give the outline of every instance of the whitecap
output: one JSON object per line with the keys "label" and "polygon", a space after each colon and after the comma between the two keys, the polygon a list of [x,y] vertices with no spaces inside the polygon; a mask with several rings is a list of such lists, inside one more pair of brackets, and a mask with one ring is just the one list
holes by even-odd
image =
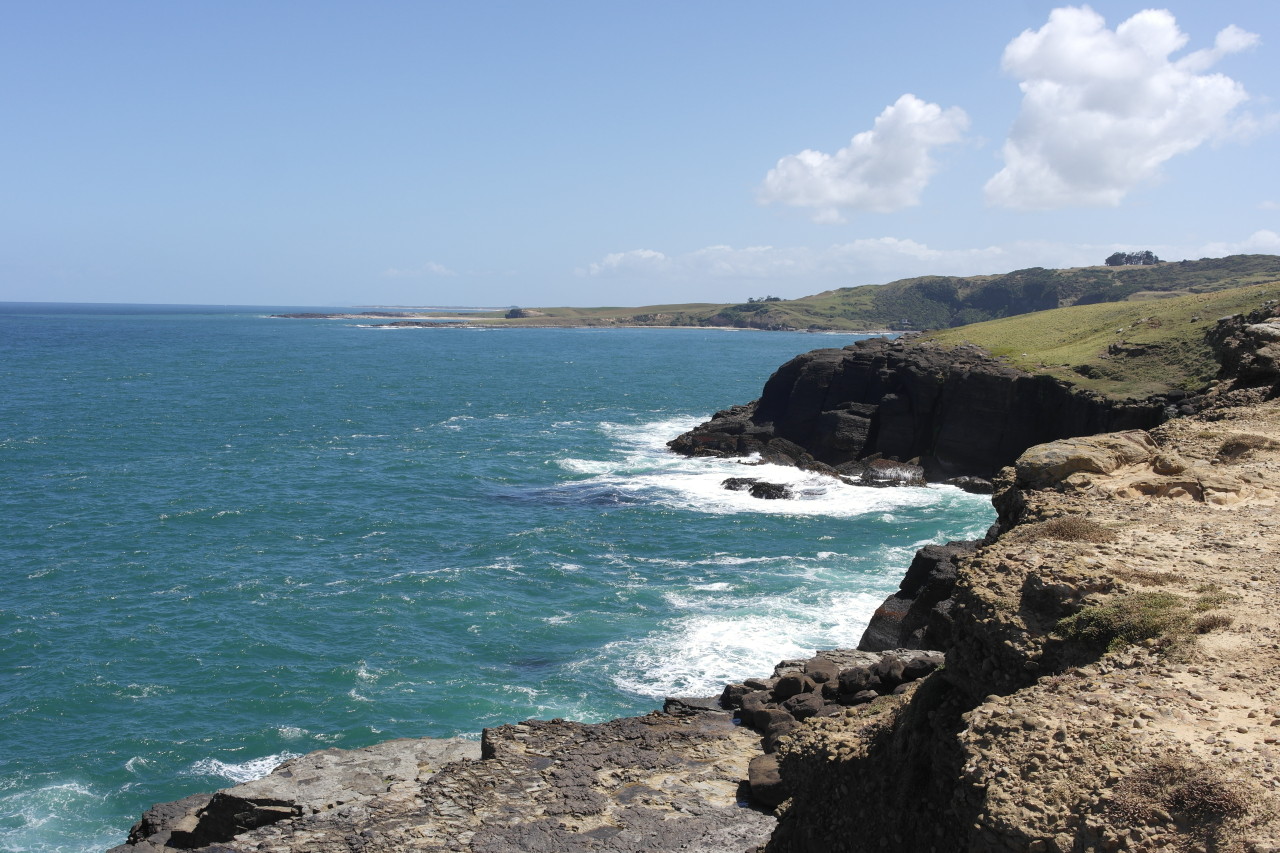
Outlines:
{"label": "whitecap", "polygon": [[615,686],[632,693],[657,698],[673,695],[717,695],[725,684],[769,673],[779,659],[811,656],[818,647],[855,646],[885,591],[879,590],[784,597],[766,597],[731,610],[690,614],[667,621],[661,629],[641,638],[618,641],[607,645],[597,657],[574,665],[608,671]]}
{"label": "whitecap", "polygon": [[239,763],[226,762],[215,758],[201,759],[193,763],[184,775],[201,776],[212,776],[228,780],[235,784],[256,780],[269,774],[283,762],[300,756],[291,752],[281,752],[276,754],[253,759]]}

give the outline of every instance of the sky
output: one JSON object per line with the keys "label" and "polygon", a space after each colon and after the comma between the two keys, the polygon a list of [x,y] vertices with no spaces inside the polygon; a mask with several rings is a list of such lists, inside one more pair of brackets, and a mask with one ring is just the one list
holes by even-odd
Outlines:
{"label": "sky", "polygon": [[769,3],[746,0],[375,2],[11,0],[0,4],[0,300],[273,305],[587,306],[739,301],[773,295],[785,298],[926,274],[968,275],[1096,264],[1115,251],[1151,250],[1165,260],[1280,251],[1280,4],[1272,0],[1064,5],[1027,0]]}

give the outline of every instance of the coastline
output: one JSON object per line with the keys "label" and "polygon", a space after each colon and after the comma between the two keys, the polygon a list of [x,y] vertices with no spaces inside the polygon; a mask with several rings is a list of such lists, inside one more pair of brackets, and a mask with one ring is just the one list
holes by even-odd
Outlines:
{"label": "coastline", "polygon": [[839,334],[883,336],[905,334],[900,330],[877,329],[859,330],[836,328],[794,328],[700,324],[669,325],[665,324],[628,322],[619,320],[549,322],[523,319],[508,320],[504,318],[470,319],[408,314],[395,317],[383,314],[335,313],[325,314],[268,315],[268,319],[345,320],[389,319],[394,322],[380,323],[356,323],[359,328],[459,328],[508,329],[531,328],[566,329],[696,329],[730,331],[774,331],[803,332],[815,334]]}
{"label": "coastline", "polygon": [[[524,850],[533,840],[554,850],[727,849],[720,825],[743,829],[742,795],[748,793],[757,815],[774,810],[780,824],[752,821],[752,834],[731,836],[727,850],[762,844],[771,853],[883,850],[913,851],[1210,849],[1266,853],[1280,848],[1280,647],[1278,479],[1280,472],[1280,323],[1267,316],[1222,320],[1215,348],[1223,359],[1223,378],[1186,414],[1141,428],[1099,433],[1086,418],[1075,434],[1024,447],[992,476],[999,522],[977,548],[918,554],[898,593],[878,611],[872,625],[906,628],[913,610],[930,630],[906,632],[947,653],[944,668],[917,666],[913,654],[894,650],[863,659],[832,652],[805,661],[784,661],[771,677],[729,686],[718,700],[669,700],[664,712],[589,726],[556,720],[487,729],[481,760],[449,765],[433,776],[388,782],[388,801],[295,814],[293,804],[265,803],[290,812],[213,842],[219,850],[338,851],[357,832],[366,851],[399,850],[413,837],[426,850]],[[913,362],[907,372],[961,384],[975,374],[1008,383],[1022,381],[1016,370],[938,370]],[[684,835],[658,836],[651,812],[672,813],[698,791]],[[769,412],[769,386],[782,387],[791,412],[806,370],[787,364],[772,378],[760,403]],[[684,766],[672,797],[654,772]],[[812,364],[884,344],[810,353]],[[718,432],[734,438],[763,422],[749,421]],[[763,737],[729,724],[725,705]],[[784,442],[808,452],[771,428],[763,446]],[[647,746],[637,754],[615,747],[638,739]],[[884,362],[873,358],[856,371],[881,371]],[[209,819],[208,804],[180,819]],[[822,368],[827,384],[843,374]],[[881,413],[858,411],[871,424]],[[972,469],[1001,461],[998,453]]]}
{"label": "coastline", "polygon": [[[218,853],[340,851],[358,834],[362,850],[647,850],[890,851],[1084,850],[1213,849],[1260,853],[1280,846],[1280,655],[1280,571],[1270,557],[1279,550],[1280,401],[1223,408],[1170,422],[1151,433],[1136,431],[1065,440],[1029,449],[1004,475],[994,500],[1002,515],[998,531],[959,561],[943,668],[908,650],[868,653],[834,650],[780,663],[771,676],[730,686],[716,699],[671,699],[661,712],[597,724],[533,720],[486,730],[479,755],[453,752],[450,742],[402,741],[354,751],[329,750],[289,762],[271,778],[152,809],[116,853],[182,848]],[[1118,646],[1064,627],[1064,616],[1142,598],[1161,595],[1177,616]],[[1181,774],[1190,794],[1151,786],[1160,773]],[[1232,543],[1213,553],[1204,543]]]}

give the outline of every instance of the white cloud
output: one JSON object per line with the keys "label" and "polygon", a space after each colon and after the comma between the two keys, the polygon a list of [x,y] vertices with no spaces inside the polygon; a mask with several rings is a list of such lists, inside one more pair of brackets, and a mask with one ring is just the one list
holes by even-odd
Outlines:
{"label": "white cloud", "polygon": [[1280,210],[1280,204],[1272,200],[1264,200],[1257,205],[1260,210],[1271,211]]}
{"label": "white cloud", "polygon": [[1280,235],[1273,231],[1263,229],[1255,232],[1245,239],[1237,242],[1212,242],[1186,253],[1185,256],[1194,258],[1205,257],[1220,257],[1236,254],[1280,254]]}
{"label": "white cloud", "polygon": [[1099,263],[1112,249],[1029,242],[976,248],[936,249],[914,240],[892,237],[860,239],[819,248],[758,246],[740,248],[724,245],[710,246],[675,256],[647,249],[612,254],[577,271],[579,275],[636,282],[666,280],[698,283],[710,280],[735,281],[775,281],[801,288],[811,285],[818,288],[836,283],[840,286],[884,282],[899,278],[929,274],[967,275],[1008,271],[1022,267]]}
{"label": "white cloud", "polygon": [[457,276],[456,272],[436,262],[426,262],[422,266],[412,269],[405,269],[389,268],[383,272],[383,276],[389,278],[420,278],[440,276],[447,277]]}
{"label": "white cloud", "polygon": [[918,204],[920,195],[937,168],[931,153],[934,148],[959,141],[968,126],[968,116],[958,107],[946,109],[910,94],[904,94],[877,117],[873,129],[856,134],[848,146],[837,151],[834,155],[809,149],[781,158],[765,179],[758,195],[763,203],[778,203],[815,209],[814,221],[821,223],[842,222],[841,209],[889,212]]}
{"label": "white cloud", "polygon": [[1010,42],[1003,55],[1003,70],[1021,79],[1022,108],[1002,152],[1006,166],[985,185],[988,203],[1014,208],[1047,209],[1074,206],[1116,206],[1132,189],[1158,179],[1163,163],[1208,141],[1229,137],[1239,125],[1246,130],[1255,123],[1233,118],[1232,112],[1249,98],[1242,85],[1221,73],[1204,73],[1224,56],[1256,46],[1259,37],[1232,25],[1219,32],[1213,47],[1171,59],[1188,42],[1170,11],[1149,9],[1134,15],[1111,31],[1102,17],[1087,7],[1053,9],[1047,23],[1037,31],[1025,31]]}

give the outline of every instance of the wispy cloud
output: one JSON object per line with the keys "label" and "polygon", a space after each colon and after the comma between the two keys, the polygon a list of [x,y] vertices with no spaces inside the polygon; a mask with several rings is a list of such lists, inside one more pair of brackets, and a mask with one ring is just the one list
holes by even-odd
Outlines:
{"label": "wispy cloud", "polygon": [[576,270],[582,276],[637,284],[647,282],[688,282],[695,285],[713,281],[772,282],[797,296],[834,286],[852,286],[923,275],[971,275],[1001,273],[1033,267],[1060,268],[1101,265],[1112,252],[1150,249],[1166,261],[1244,253],[1280,253],[1280,234],[1260,229],[1242,240],[1180,245],[1123,243],[1092,244],[1045,241],[1022,241],[979,247],[939,249],[912,239],[885,236],[815,247],[758,246],[737,248],[726,245],[710,246],[677,255],[646,248],[616,253]]}
{"label": "wispy cloud", "polygon": [[383,276],[389,278],[416,278],[439,277],[452,277],[458,275],[458,273],[436,262],[427,262],[418,267],[409,269],[389,268],[383,272]]}
{"label": "wispy cloud", "polygon": [[638,281],[664,279],[698,282],[713,279],[863,284],[916,275],[933,274],[966,275],[1006,271],[1020,267],[1040,265],[1070,265],[1100,263],[1105,256],[1099,248],[1028,242],[975,248],[937,249],[915,240],[892,237],[879,237],[834,244],[822,248],[759,246],[737,248],[725,245],[711,246],[672,256],[649,248],[611,254],[578,270],[584,276]]}
{"label": "wispy cloud", "polygon": [[1259,130],[1259,122],[1232,113],[1249,98],[1242,84],[1220,73],[1204,73],[1225,56],[1255,47],[1260,37],[1232,25],[1218,33],[1213,47],[1171,59],[1189,41],[1168,10],[1142,10],[1110,31],[1102,17],[1087,7],[1055,8],[1043,28],[1023,32],[1009,43],[1003,55],[1003,70],[1019,79],[1023,97],[1019,116],[1003,148],[1004,168],[985,185],[986,200],[993,205],[1025,209],[1048,209],[1075,206],[1116,206],[1135,188],[1159,178],[1163,163],[1208,141]]}
{"label": "wispy cloud", "polygon": [[968,127],[968,117],[958,106],[947,109],[906,93],[877,116],[872,129],[856,134],[847,146],[832,154],[810,149],[782,157],[765,178],[759,193],[760,201],[814,209],[813,220],[822,223],[843,222],[842,210],[889,212],[918,204],[921,194],[938,167],[931,153],[938,147],[959,141]]}

